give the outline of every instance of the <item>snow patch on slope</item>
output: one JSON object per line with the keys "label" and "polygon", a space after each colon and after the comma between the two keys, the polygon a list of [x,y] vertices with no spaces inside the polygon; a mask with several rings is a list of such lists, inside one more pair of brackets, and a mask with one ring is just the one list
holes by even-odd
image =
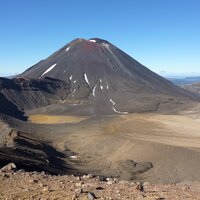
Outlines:
{"label": "snow patch on slope", "polygon": [[66,52],[69,51],[70,47],[68,47],[67,49],[66,47]]}
{"label": "snow patch on slope", "polygon": [[90,40],[88,41],[96,43],[96,40]]}
{"label": "snow patch on slope", "polygon": [[110,101],[113,105],[114,106],[116,104],[111,98]]}
{"label": "snow patch on slope", "polygon": [[101,85],[102,81],[102,79],[100,79],[100,89],[103,90],[103,86]]}
{"label": "snow patch on slope", "polygon": [[92,95],[95,96],[96,86],[98,85],[95,85],[92,91]]}
{"label": "snow patch on slope", "polygon": [[115,109],[114,107],[116,104],[111,98],[110,101],[113,105],[113,107],[112,108],[115,113],[122,114],[128,114],[128,112],[122,112]]}
{"label": "snow patch on slope", "polygon": [[70,156],[71,159],[77,159],[77,156]]}
{"label": "snow patch on slope", "polygon": [[69,78],[70,80],[71,81],[73,77],[72,78],[72,74]]}
{"label": "snow patch on slope", "polygon": [[44,76],[44,75],[52,70],[57,64],[55,64],[53,65],[46,70],[40,77]]}
{"label": "snow patch on slope", "polygon": [[122,114],[128,114],[128,112],[123,112],[117,111],[113,106],[113,110],[115,113]]}
{"label": "snow patch on slope", "polygon": [[84,77],[87,84],[90,85],[88,78],[86,74],[87,73],[84,73]]}

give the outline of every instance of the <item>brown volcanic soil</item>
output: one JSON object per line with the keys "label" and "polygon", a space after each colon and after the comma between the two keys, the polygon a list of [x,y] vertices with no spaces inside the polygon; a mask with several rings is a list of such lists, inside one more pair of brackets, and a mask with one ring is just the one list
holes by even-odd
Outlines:
{"label": "brown volcanic soil", "polygon": [[56,116],[48,115],[40,115],[34,114],[36,115],[30,115],[29,117],[29,121],[33,123],[46,124],[54,124],[71,123],[76,123],[81,121],[85,119],[85,117],[70,116],[54,115]]}
{"label": "brown volcanic soil", "polygon": [[[48,115],[43,112],[36,112],[29,113],[30,119],[34,116],[42,116],[41,120],[23,123],[16,122],[11,126],[15,126],[19,131],[26,131],[33,135],[40,141],[44,141],[51,145],[58,151],[66,155],[63,161],[70,165],[75,173],[87,174],[90,173],[97,177],[92,178],[88,178],[81,176],[77,177],[66,175],[56,176],[35,172],[26,172],[20,171],[9,173],[4,173],[0,172],[0,199],[84,199],[88,199],[88,192],[93,192],[98,199],[111,199],[115,200],[132,199],[171,199],[200,199],[200,177],[199,173],[200,165],[200,140],[199,129],[200,131],[199,105],[194,108],[175,115],[145,114],[133,114],[113,116],[84,117],[58,116]],[[102,175],[109,177],[119,177],[116,179],[112,178],[108,181],[101,181],[98,177]],[[136,166],[139,171],[133,171],[131,168],[131,160],[137,162]],[[136,181],[144,183],[144,191],[139,190]],[[147,168],[147,162],[153,163],[153,168]],[[64,120],[65,123],[60,123],[60,119]]]}
{"label": "brown volcanic soil", "polygon": [[[84,121],[80,116],[80,122],[57,123],[56,116],[51,116],[47,115],[44,121],[40,120],[40,124],[28,122],[18,124],[16,128],[22,131],[32,132],[40,140],[45,141],[52,145],[57,151],[67,155],[65,161],[67,160],[72,168],[82,174],[92,173],[109,177],[118,177],[129,180],[149,181],[153,183],[173,183],[190,180],[193,181],[200,180],[200,176],[199,172],[200,166],[200,137],[199,132],[200,128],[199,119],[198,108],[180,114],[172,115],[148,114],[134,114],[111,116],[85,117]],[[69,116],[62,115],[63,119],[70,119]],[[69,149],[72,153],[69,155],[67,154]],[[36,112],[29,115],[35,116]],[[53,122],[46,119],[54,119]],[[37,113],[38,114],[46,115],[44,113]],[[72,154],[76,157],[71,158]],[[150,167],[152,162],[153,168]],[[76,115],[76,120],[79,118]]]}
{"label": "brown volcanic soil", "polygon": [[0,199],[15,200],[28,200],[40,200],[38,199],[49,200],[87,200],[89,191],[95,195],[96,199],[113,200],[139,199],[154,200],[167,200],[200,199],[200,182],[185,182],[172,185],[158,185],[147,183],[147,182],[143,184],[143,189],[141,192],[140,188],[142,189],[140,184],[134,182],[126,181],[121,181],[117,179],[114,180],[112,179],[108,181],[99,181],[98,177],[91,178],[87,178],[70,176],[53,176],[42,173],[38,173],[34,172],[33,173],[23,172],[18,171],[14,173],[0,173]]}

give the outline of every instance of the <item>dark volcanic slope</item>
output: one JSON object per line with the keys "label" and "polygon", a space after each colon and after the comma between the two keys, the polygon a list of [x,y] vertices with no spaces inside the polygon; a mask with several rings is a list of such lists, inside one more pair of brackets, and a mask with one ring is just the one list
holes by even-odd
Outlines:
{"label": "dark volcanic slope", "polygon": [[90,40],[78,39],[71,42],[56,52],[46,59],[33,66],[17,77],[17,78],[36,79],[42,80],[46,77],[62,80],[63,81],[70,85],[70,91],[68,96],[64,99],[63,104],[71,102],[74,106],[74,110],[81,110],[76,108],[80,105],[86,105],[91,114],[102,113],[100,114],[115,113],[140,112],[145,111],[153,111],[162,109],[164,104],[177,105],[182,100],[195,99],[196,97],[174,85],[170,82],[154,73],[145,67],[116,47],[107,41],[95,38]]}
{"label": "dark volcanic slope", "polygon": [[12,79],[0,78],[0,114],[5,114],[16,118],[23,119],[27,119],[24,115],[24,111],[60,102],[64,98],[69,94],[69,85],[62,81],[50,78],[46,78],[41,80],[37,79],[22,79],[24,78]]}
{"label": "dark volcanic slope", "polygon": [[7,115],[23,120],[27,119],[26,118],[24,115],[24,114],[15,104],[8,100],[4,94],[0,93],[0,115]]}

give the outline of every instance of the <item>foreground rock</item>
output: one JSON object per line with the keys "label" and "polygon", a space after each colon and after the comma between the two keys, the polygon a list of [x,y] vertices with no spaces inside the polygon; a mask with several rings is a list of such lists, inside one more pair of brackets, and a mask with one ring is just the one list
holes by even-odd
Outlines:
{"label": "foreground rock", "polygon": [[1,172],[10,172],[16,169],[17,168],[15,164],[14,163],[10,163],[0,169]]}
{"label": "foreground rock", "polygon": [[66,172],[66,169],[70,173],[70,169],[64,161],[63,163],[64,156],[62,153],[58,152],[52,147],[46,143],[45,144],[33,137],[28,133],[26,133],[10,128],[10,126],[2,121],[0,121],[0,168],[2,172],[9,172],[17,167],[25,169],[29,171],[37,170],[38,171],[46,171],[53,174],[61,174]]}
{"label": "foreground rock", "polygon": [[75,199],[79,200],[96,199],[102,199],[106,200],[111,199],[115,200],[136,199],[145,199],[149,200],[162,199],[178,199],[182,200],[187,199],[199,199],[200,193],[200,182],[186,182],[170,185],[161,185],[137,183],[129,181],[121,181],[117,179],[108,179],[113,182],[109,186],[106,181],[99,181],[98,176],[90,179],[85,179],[84,183],[76,178],[78,177],[65,175],[63,176],[54,176],[43,173],[33,172],[16,171],[15,173],[11,172],[6,173],[0,172],[0,199],[5,199],[9,200],[14,199],[50,199],[70,200]]}

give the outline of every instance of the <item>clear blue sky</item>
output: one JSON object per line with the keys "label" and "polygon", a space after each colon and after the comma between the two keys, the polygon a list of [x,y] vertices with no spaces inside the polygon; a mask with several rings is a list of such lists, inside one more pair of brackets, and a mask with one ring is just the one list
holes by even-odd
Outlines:
{"label": "clear blue sky", "polygon": [[129,54],[143,64],[157,73],[164,72],[167,74],[200,74],[200,0],[1,0],[0,5],[0,76],[4,75],[22,72],[22,71],[48,56],[56,50],[77,37],[85,38],[98,37],[108,40]]}

